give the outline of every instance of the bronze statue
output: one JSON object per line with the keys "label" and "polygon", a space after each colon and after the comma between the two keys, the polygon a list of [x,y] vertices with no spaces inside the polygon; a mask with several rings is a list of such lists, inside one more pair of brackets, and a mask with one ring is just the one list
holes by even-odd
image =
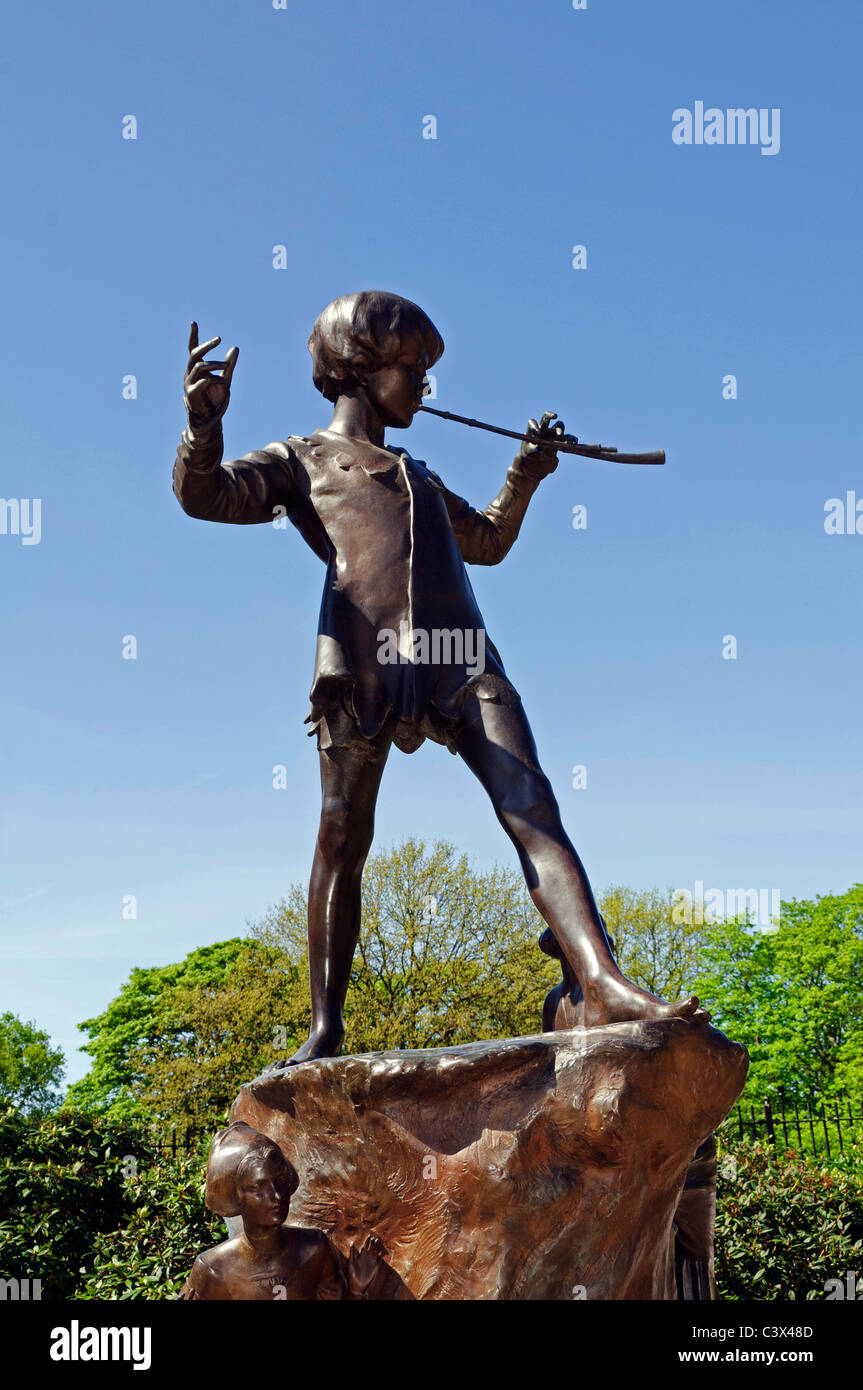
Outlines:
{"label": "bronze statue", "polygon": [[[713,1246],[716,1194],[716,1139],[711,1134],[697,1149],[686,1173],[684,1185],[675,1209],[671,1235],[672,1253],[677,1298],[683,1301],[709,1301],[716,1298],[713,1258]],[[539,937],[538,944],[543,953],[560,962],[563,980],[548,992],[543,1003],[542,1024],[543,1033],[573,1029],[584,1025],[584,1002],[579,983],[550,930],[546,929]],[[610,950],[614,955],[615,947],[603,917],[602,922]],[[707,1020],[710,1016],[706,1010],[701,1012]]]}
{"label": "bronze statue", "polygon": [[207,1172],[206,1203],[217,1215],[242,1217],[243,1232],[199,1255],[179,1296],[183,1301],[286,1300],[365,1298],[380,1268],[380,1242],[373,1236],[358,1250],[352,1246],[347,1262],[321,1230],[286,1225],[291,1198],[298,1185],[298,1175],[277,1144],[242,1122],[235,1122],[217,1133],[212,1143]]}
{"label": "bronze statue", "polygon": [[222,417],[227,407],[239,349],[231,348],[222,362],[205,360],[220,338],[199,344],[197,324],[192,325],[184,390],[188,417],[174,469],[174,491],[187,514],[201,519],[245,525],[288,518],[327,567],[308,720],[320,751],[322,812],[309,889],[309,940],[312,1016],[310,1037],[290,1061],[336,1056],[343,1040],[342,1010],[360,926],[360,878],[372,840],[376,796],[391,746],[412,753],[427,737],[458,753],[489,793],[494,811],[518,854],[534,903],[553,933],[583,994],[584,1022],[589,1026],[636,1019],[705,1018],[695,997],[671,1005],[626,980],[613,960],[585,870],[562,825],[558,805],[541,766],[522,703],[485,628],[464,566],[498,564],[513,546],[534,490],[557,466],[556,444],[568,438],[551,411],[532,421],[497,497],[481,512],[448,488],[425,463],[385,444],[386,428],[406,429],[421,406],[426,372],[444,351],[440,334],[420,307],[394,294],[374,291],[345,295],[324,308],[309,337],[315,385],[335,407],[329,426],[223,463]]}

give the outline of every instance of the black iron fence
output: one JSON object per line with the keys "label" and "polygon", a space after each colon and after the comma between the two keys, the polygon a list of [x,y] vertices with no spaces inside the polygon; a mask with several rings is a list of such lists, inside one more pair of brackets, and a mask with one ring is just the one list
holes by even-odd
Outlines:
{"label": "black iron fence", "polygon": [[147,1142],[156,1149],[157,1157],[161,1159],[175,1158],[179,1155],[198,1152],[205,1139],[208,1144],[221,1125],[217,1122],[211,1125],[201,1124],[169,1129],[147,1134]]}
{"label": "black iron fence", "polygon": [[738,1104],[719,1130],[726,1142],[733,1141],[734,1137],[767,1140],[779,1154],[789,1150],[829,1158],[844,1154],[853,1140],[863,1130],[863,1105],[846,1097],[817,1100],[799,1101],[778,1093],[773,1099],[767,1098],[757,1104]]}

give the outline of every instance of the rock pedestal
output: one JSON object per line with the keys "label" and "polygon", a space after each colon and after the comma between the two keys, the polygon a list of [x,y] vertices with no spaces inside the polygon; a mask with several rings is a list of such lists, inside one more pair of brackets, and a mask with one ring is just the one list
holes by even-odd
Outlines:
{"label": "rock pedestal", "polygon": [[675,1298],[674,1218],[693,1155],[729,1111],[743,1088],[748,1062],[746,1051],[706,1024],[672,1019],[559,1032],[441,1049],[348,1056],[270,1070],[243,1087],[230,1115],[275,1140],[300,1173],[300,1186],[291,1204],[291,1221],[323,1229],[344,1254],[372,1231],[382,1242],[387,1267],[375,1297],[425,1299],[653,1300]]}

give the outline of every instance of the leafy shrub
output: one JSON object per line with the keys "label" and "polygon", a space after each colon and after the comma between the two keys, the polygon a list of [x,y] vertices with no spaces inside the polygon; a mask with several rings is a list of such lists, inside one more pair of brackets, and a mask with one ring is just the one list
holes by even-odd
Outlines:
{"label": "leafy shrub", "polygon": [[129,1183],[130,1212],[126,1226],[96,1235],[92,1265],[75,1296],[81,1299],[162,1299],[176,1297],[198,1253],[226,1237],[224,1222],[207,1211],[203,1201],[205,1155],[180,1155],[144,1171]]}
{"label": "leafy shrub", "polygon": [[132,1154],[141,1162],[146,1156],[140,1135],[123,1124],[104,1122],[90,1115],[63,1113],[38,1120],[28,1119],[11,1110],[0,1116],[0,1276],[41,1279],[43,1299],[68,1299],[76,1284],[79,1270],[91,1256],[95,1234],[115,1228],[127,1218],[128,1202],[122,1164]]}
{"label": "leafy shrub", "polygon": [[863,1270],[863,1144],[852,1145],[844,1157],[829,1164],[791,1152],[777,1154],[769,1144],[738,1141],[721,1155],[715,1241],[717,1287],[721,1298],[739,1300],[823,1300],[826,1279],[843,1278],[847,1270]]}
{"label": "leafy shrub", "polygon": [[169,1297],[177,1291],[196,1254],[224,1234],[224,1227],[206,1212],[203,1200],[205,1153],[157,1162],[157,1150],[138,1127],[84,1112],[66,1112],[36,1121],[10,1110],[0,1115],[0,1277],[40,1278],[43,1299],[146,1297]]}

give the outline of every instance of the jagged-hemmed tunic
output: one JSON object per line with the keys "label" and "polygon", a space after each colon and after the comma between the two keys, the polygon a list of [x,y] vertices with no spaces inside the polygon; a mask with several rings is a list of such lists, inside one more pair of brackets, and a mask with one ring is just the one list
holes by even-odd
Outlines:
{"label": "jagged-hemmed tunic", "polygon": [[[466,692],[507,703],[520,700],[488,636],[464,564],[498,564],[515,541],[529,501],[540,479],[518,455],[497,498],[482,512],[446,488],[436,473],[404,451],[382,448],[322,429],[309,437],[294,437],[222,464],[222,432],[219,424],[205,431],[187,429],[182,436],[173,473],[175,494],[186,512],[201,519],[243,524],[271,522],[286,515],[327,566],[318,630],[309,719],[322,747],[328,746],[327,713],[346,709],[366,740],[375,737],[390,719],[395,723],[394,743],[411,752],[427,737],[451,747]],[[398,661],[381,659],[393,641],[386,634],[396,634]]]}

